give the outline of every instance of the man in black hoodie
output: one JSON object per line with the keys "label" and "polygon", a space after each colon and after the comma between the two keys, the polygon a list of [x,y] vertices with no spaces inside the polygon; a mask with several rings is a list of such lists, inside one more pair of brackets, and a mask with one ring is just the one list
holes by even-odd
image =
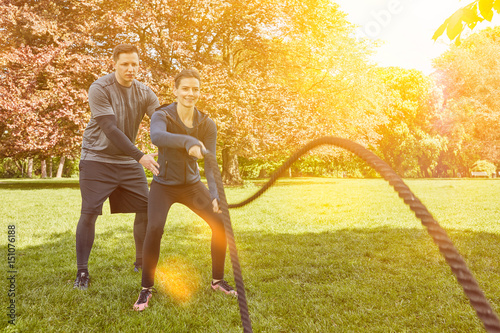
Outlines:
{"label": "man in black hoodie", "polygon": [[224,280],[224,267],[227,243],[224,226],[218,203],[218,195],[212,171],[207,165],[205,171],[209,189],[202,183],[196,159],[203,159],[202,149],[206,149],[210,152],[215,153],[217,132],[215,123],[205,114],[196,109],[195,105],[200,95],[200,77],[197,71],[189,69],[180,72],[175,78],[174,93],[178,102],[158,108],[152,117],[150,131],[152,141],[159,149],[158,162],[160,166],[158,175],[154,176],[149,195],[148,218],[148,226],[144,245],[143,256],[142,289],[134,306],[134,310],[141,311],[148,307],[148,302],[152,295],[155,272],[159,257],[161,240],[169,209],[176,202],[184,204],[206,221],[212,230],[211,248],[212,264],[212,280],[211,287],[226,294],[237,295],[236,291]]}

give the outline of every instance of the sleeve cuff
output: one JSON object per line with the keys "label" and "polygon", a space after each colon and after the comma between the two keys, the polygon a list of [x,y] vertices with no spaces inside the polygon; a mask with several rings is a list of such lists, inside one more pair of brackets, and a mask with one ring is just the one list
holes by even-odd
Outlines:
{"label": "sleeve cuff", "polygon": [[185,147],[187,152],[189,152],[189,148],[190,150],[193,146],[197,145],[201,146],[199,142],[196,138],[190,136],[188,140],[186,140]]}

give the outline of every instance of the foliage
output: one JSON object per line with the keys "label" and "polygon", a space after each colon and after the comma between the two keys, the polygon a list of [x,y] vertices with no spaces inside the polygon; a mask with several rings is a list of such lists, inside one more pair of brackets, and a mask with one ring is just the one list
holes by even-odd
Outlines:
{"label": "foliage", "polygon": [[479,159],[485,159],[491,161],[496,165],[500,165],[500,104],[497,97],[500,92],[500,84],[498,80],[500,73],[500,62],[497,55],[500,51],[500,26],[492,29],[486,29],[469,37],[460,46],[454,46],[435,61],[436,72],[435,77],[437,84],[442,87],[443,94],[441,101],[439,116],[436,125],[437,130],[448,139],[448,150],[444,152],[442,158],[449,167],[459,171],[463,174],[467,174],[473,163]]}
{"label": "foliage", "polygon": [[102,62],[84,52],[93,45],[82,24],[73,22],[87,22],[82,16],[89,7],[87,2],[73,1],[1,1],[2,22],[0,57],[1,61],[0,106],[0,156],[20,158],[37,156],[41,158],[58,155],[73,157],[78,156],[83,129],[88,119],[86,89],[101,71]]}
{"label": "foliage", "polygon": [[484,160],[479,160],[475,162],[471,170],[472,171],[483,171],[487,172],[488,175],[491,175],[496,173],[496,166],[492,163],[488,161]]}
{"label": "foliage", "polygon": [[461,8],[444,21],[445,22],[437,29],[432,38],[436,41],[446,30],[447,37],[451,40],[455,40],[456,44],[459,45],[461,41],[461,35],[465,28],[467,27],[472,30],[476,27],[477,24],[485,20],[490,21],[492,20],[494,13],[500,13],[500,0],[476,0],[468,5]]}
{"label": "foliage", "polygon": [[385,120],[379,106],[379,88],[375,81],[374,67],[369,63],[368,59],[373,47],[364,41],[353,38],[354,26],[346,21],[345,14],[339,11],[337,6],[328,1],[317,0],[305,2],[291,0],[284,8],[283,20],[290,23],[280,38],[279,48],[285,50],[280,58],[276,71],[297,94],[298,102],[289,106],[297,108],[296,113],[299,117],[294,130],[298,139],[287,143],[283,148],[287,151],[314,138],[325,135],[332,135],[350,138],[366,144],[372,143],[375,136],[374,127]]}
{"label": "foliage", "polygon": [[270,174],[280,166],[282,161],[274,162],[274,163],[269,160],[252,159],[248,159],[243,157],[238,157],[238,163],[240,167],[241,176],[245,179],[251,179],[266,178],[270,176]]}
{"label": "foliage", "polygon": [[[63,62],[71,62],[71,56],[65,55],[65,46],[54,48],[49,46],[36,51],[27,46],[15,50],[7,56],[9,69],[9,73],[3,81],[0,87],[0,100],[1,118],[0,138],[2,145],[0,156],[7,157],[23,158],[29,156],[37,156],[42,157],[58,155],[77,156],[77,148],[81,140],[81,132],[86,122],[86,93],[82,89],[76,90],[68,81],[74,79],[62,73],[73,69],[67,68],[57,68],[57,64]],[[51,53],[49,58],[46,53]]]}
{"label": "foliage", "polygon": [[[19,178],[28,177],[28,159],[4,158],[0,160],[0,178]],[[62,168],[61,177],[69,178],[78,176],[78,169],[79,159],[75,159],[65,158]],[[49,178],[56,177],[61,157],[51,157],[43,159],[47,164],[47,177]],[[41,159],[33,159],[33,173],[30,178],[37,178],[41,176]],[[51,169],[52,174],[48,173]]]}
{"label": "foliage", "polygon": [[15,176],[19,175],[24,176],[24,166],[17,161],[12,159],[13,158],[8,158],[0,160],[0,178],[18,178]]}
{"label": "foliage", "polygon": [[437,159],[440,153],[445,147],[445,140],[439,135],[433,131],[433,123],[436,117],[436,108],[433,102],[436,98],[432,81],[417,70],[408,70],[400,68],[387,68],[379,70],[380,77],[386,88],[384,112],[389,122],[378,126],[378,132],[381,136],[376,145],[383,159],[391,165],[398,174],[404,177],[429,177],[435,174],[435,169],[437,165]]}
{"label": "foliage", "polygon": [[[395,68],[377,68],[368,60],[374,46],[369,41],[354,38],[354,27],[335,3],[327,0],[246,1],[226,0],[157,0],[145,2],[121,0],[111,2],[94,0],[0,0],[0,157],[22,161],[26,158],[44,159],[55,156],[78,158],[82,133],[90,115],[87,103],[87,90],[94,80],[112,70],[110,57],[113,47],[119,43],[130,43],[138,46],[141,52],[141,80],[153,89],[163,104],[173,102],[172,87],[173,76],[182,68],[195,66],[201,73],[203,95],[198,107],[211,116],[218,126],[218,148],[226,181],[239,180],[237,160],[251,161],[240,168],[244,175],[259,174],[252,161],[267,161],[266,169],[290,155],[295,149],[312,139],[327,135],[349,138],[375,151],[386,160],[402,175],[410,177],[451,176],[467,172],[478,159],[487,159],[500,166],[498,94],[498,30],[472,36],[436,61],[436,74],[432,79],[419,72]],[[324,170],[328,176],[344,172],[359,176],[375,176],[348,153],[331,149],[318,151],[292,168],[292,174],[317,174]],[[149,118],[141,124],[137,142],[138,148],[148,153],[156,150],[149,138]],[[497,9],[497,1],[479,1],[473,3],[486,19]]]}
{"label": "foliage", "polygon": [[[93,0],[9,1],[3,0],[0,7],[4,14],[1,33],[4,38],[2,61],[4,99],[0,106],[5,119],[11,119],[1,137],[3,155],[16,157],[63,154],[71,156],[78,156],[80,137],[89,114],[86,104],[86,92],[91,82],[110,70],[109,56],[112,49],[118,42],[139,45],[144,72],[141,80],[153,88],[162,103],[172,102],[172,78],[183,67],[196,67],[202,72],[204,95],[199,107],[216,121],[219,129],[219,147],[230,150],[229,159],[238,155],[259,158],[273,157],[313,137],[333,132],[343,136],[359,136],[364,140],[370,137],[370,127],[358,119],[368,118],[376,122],[375,116],[364,111],[367,98],[358,99],[367,81],[361,78],[369,68],[367,62],[368,46],[352,37],[354,29],[347,21],[337,5],[325,0],[315,0],[311,2],[265,0],[244,2],[232,0],[181,1],[157,0],[144,3],[127,0],[104,2]],[[149,125],[146,121],[142,124],[138,139],[138,146],[145,151],[153,151],[147,131]],[[34,71],[26,71],[28,64],[35,64]]]}

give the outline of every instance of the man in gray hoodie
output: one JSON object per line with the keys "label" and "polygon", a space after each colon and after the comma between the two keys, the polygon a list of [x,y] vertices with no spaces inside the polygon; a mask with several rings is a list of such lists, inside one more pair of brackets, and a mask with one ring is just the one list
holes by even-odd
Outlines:
{"label": "man in gray hoodie", "polygon": [[135,46],[122,44],[115,47],[113,54],[115,72],[100,78],[91,85],[88,95],[91,114],[91,118],[83,135],[79,180],[82,199],[81,215],[76,230],[77,277],[73,288],[85,290],[89,285],[88,261],[95,237],[95,225],[98,215],[102,214],[103,203],[109,198],[111,213],[136,213],[134,223],[134,236],[136,248],[136,271],[142,266],[142,250],[147,224],[148,185],[146,176],[143,168],[150,170],[153,174],[157,175],[159,166],[153,157],[157,154],[144,154],[134,145],[141,121],[146,114],[151,117],[160,102],[151,89],[135,79],[139,69],[139,52]]}

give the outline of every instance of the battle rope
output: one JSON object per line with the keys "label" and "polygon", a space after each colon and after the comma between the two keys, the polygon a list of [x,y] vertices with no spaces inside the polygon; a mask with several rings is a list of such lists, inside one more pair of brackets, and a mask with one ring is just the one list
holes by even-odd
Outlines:
{"label": "battle rope", "polygon": [[217,186],[219,197],[220,208],[222,212],[222,216],[224,224],[226,236],[228,244],[235,282],[238,295],[238,301],[241,319],[244,331],[244,333],[252,333],[252,328],[247,303],[242,275],[232,227],[230,219],[228,205],[224,189],[221,175],[215,155],[204,150],[204,155],[205,163],[209,166],[213,173]]}
{"label": "battle rope", "polygon": [[[337,146],[350,151],[362,159],[372,167],[387,181],[421,221],[438,247],[462,287],[472,306],[488,332],[500,333],[500,321],[468,268],[464,260],[455,247],[445,231],[434,219],[426,208],[390,166],[373,153],[356,143],[346,139],[331,137],[322,137],[309,143],[295,153],[275,172],[264,186],[252,196],[240,203],[228,205],[221,196],[222,207],[235,208],[244,206],[260,196],[299,158],[307,152],[318,146],[326,144]],[[251,332],[251,326],[248,318],[248,328],[246,328],[241,306],[244,302],[248,316],[248,310],[246,306],[246,299],[240,301],[240,313],[242,313],[242,322],[244,326],[244,332]],[[220,174],[216,180],[218,188],[223,188]],[[235,279],[238,274],[241,281],[241,289],[243,285],[238,263],[238,272],[234,270]],[[209,162],[211,166],[216,166],[216,161],[214,156]],[[223,193],[223,189],[219,190],[219,194]],[[234,261],[238,261],[236,253]],[[226,208],[228,220],[229,214]],[[233,253],[230,258],[233,259]]]}

